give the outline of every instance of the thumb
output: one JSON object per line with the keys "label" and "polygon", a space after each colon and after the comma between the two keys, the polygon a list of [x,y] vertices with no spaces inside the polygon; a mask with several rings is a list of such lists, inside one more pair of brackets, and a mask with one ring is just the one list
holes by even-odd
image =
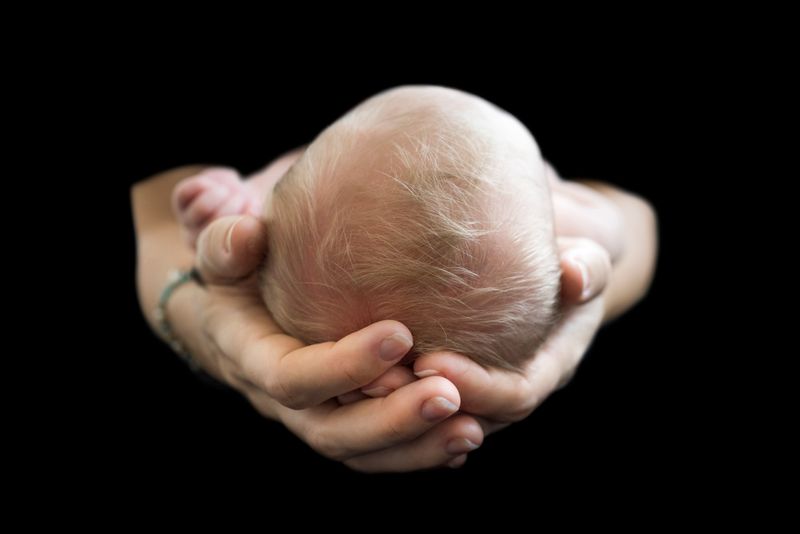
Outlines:
{"label": "thumb", "polygon": [[197,245],[196,266],[204,280],[211,284],[230,284],[247,277],[252,274],[266,255],[267,247],[267,228],[258,218],[249,215],[221,217],[208,225],[199,236]]}
{"label": "thumb", "polygon": [[562,274],[561,278],[562,298],[563,303],[576,304],[587,302],[603,292],[611,276],[612,267],[609,254],[604,248],[591,239],[582,238],[558,237],[557,242],[560,253]]}

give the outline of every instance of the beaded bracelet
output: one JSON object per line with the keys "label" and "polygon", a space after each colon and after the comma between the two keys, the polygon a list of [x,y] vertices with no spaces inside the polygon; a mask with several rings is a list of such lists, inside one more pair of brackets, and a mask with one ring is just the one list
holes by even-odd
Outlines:
{"label": "beaded bracelet", "polygon": [[192,371],[200,373],[201,369],[184,345],[176,337],[166,315],[166,306],[169,299],[176,289],[182,285],[193,280],[202,288],[205,284],[200,274],[194,266],[190,269],[185,271],[172,270],[168,276],[168,282],[161,294],[155,312],[155,317],[160,334],[165,341],[179,357],[184,360]]}

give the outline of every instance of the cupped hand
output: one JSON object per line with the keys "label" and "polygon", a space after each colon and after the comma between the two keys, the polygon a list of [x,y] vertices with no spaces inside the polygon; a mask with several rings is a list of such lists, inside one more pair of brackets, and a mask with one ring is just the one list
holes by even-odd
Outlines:
{"label": "cupped hand", "polygon": [[284,334],[271,318],[260,297],[254,273],[266,250],[266,227],[252,216],[222,217],[210,224],[199,236],[196,263],[206,283],[205,290],[196,292],[192,308],[200,316],[201,334],[182,333],[191,349],[212,373],[245,395],[260,412],[281,422],[321,454],[363,471],[405,471],[447,464],[457,466],[465,460],[464,454],[480,445],[484,433],[474,417],[455,414],[461,406],[461,396],[451,381],[441,376],[433,376],[407,384],[385,396],[343,405],[335,397],[366,386],[401,360],[412,345],[412,335],[405,326],[395,321],[380,321],[336,341],[306,346],[299,340]]}
{"label": "cupped hand", "polygon": [[[547,339],[521,373],[482,367],[465,356],[449,352],[430,353],[419,357],[414,364],[414,374],[423,380],[438,376],[446,378],[456,386],[461,396],[461,411],[478,417],[486,434],[490,433],[525,418],[556,390],[566,384],[573,375],[604,319],[604,303],[602,293],[611,274],[611,263],[607,251],[592,240],[580,238],[558,238],[561,261],[561,293],[562,317]],[[415,377],[399,368],[395,368],[360,390],[366,396],[379,396],[413,381]],[[344,400],[353,398],[351,393]]]}
{"label": "cupped hand", "polygon": [[603,292],[611,272],[611,264],[607,251],[592,241],[580,238],[559,238],[562,274],[562,317],[544,344],[526,366],[523,374],[482,367],[462,355],[450,353],[435,353],[422,356],[415,361],[414,370],[418,377],[443,376],[457,386],[462,400],[461,411],[481,416],[485,431],[489,433],[526,417],[550,395],[569,381],[602,324],[604,316]]}

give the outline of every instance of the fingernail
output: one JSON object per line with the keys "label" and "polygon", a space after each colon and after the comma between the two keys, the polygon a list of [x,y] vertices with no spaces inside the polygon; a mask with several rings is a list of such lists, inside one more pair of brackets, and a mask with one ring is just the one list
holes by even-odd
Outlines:
{"label": "fingernail", "polygon": [[421,411],[421,415],[425,420],[433,422],[444,418],[456,412],[459,408],[453,403],[444,397],[438,396],[426,401],[423,405]]}
{"label": "fingernail", "polygon": [[361,389],[362,393],[371,397],[383,397],[387,396],[395,390],[384,386],[378,386],[368,389]]}
{"label": "fingernail", "polygon": [[589,276],[588,269],[583,261],[573,258],[569,260],[572,264],[578,268],[581,274],[582,284],[581,300],[588,298],[591,292]]}
{"label": "fingernail", "polygon": [[390,361],[395,360],[406,354],[411,349],[413,342],[408,336],[400,333],[396,333],[389,336],[383,340],[380,346],[380,356],[383,360]]}
{"label": "fingernail", "polygon": [[424,378],[426,377],[439,375],[439,372],[435,370],[429,369],[431,370],[425,370],[414,372],[415,375],[419,378]]}
{"label": "fingernail", "polygon": [[447,453],[455,455],[468,453],[478,448],[480,446],[465,438],[456,438],[449,441],[446,445],[445,449]]}
{"label": "fingernail", "polygon": [[226,253],[230,253],[232,246],[232,235],[235,228],[238,224],[245,216],[241,216],[229,227],[224,243],[224,248]]}
{"label": "fingernail", "polygon": [[467,459],[467,455],[465,454],[455,458],[446,464],[448,468],[459,468],[464,465]]}

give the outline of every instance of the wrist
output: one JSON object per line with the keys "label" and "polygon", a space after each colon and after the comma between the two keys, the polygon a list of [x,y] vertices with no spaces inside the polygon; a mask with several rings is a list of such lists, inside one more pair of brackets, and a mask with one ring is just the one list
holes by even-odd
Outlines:
{"label": "wrist", "polygon": [[173,216],[170,200],[173,187],[182,179],[202,170],[203,166],[187,166],[164,172],[136,184],[131,188],[131,200],[137,247],[137,290],[139,301],[144,317],[153,329],[157,329],[157,321],[154,314],[160,293],[167,279],[167,273],[177,266],[191,265],[193,259],[191,251],[184,246],[179,227]]}
{"label": "wrist", "polygon": [[179,341],[185,351],[191,355],[191,360],[196,367],[219,381],[224,381],[220,371],[217,356],[210,347],[203,329],[204,327],[201,312],[207,305],[207,290],[194,283],[185,283],[175,289],[165,306],[165,313],[175,339]]}
{"label": "wrist", "polygon": [[620,192],[615,199],[625,217],[625,252],[619,262],[614,266],[606,293],[606,315],[605,322],[609,322],[627,311],[645,297],[653,280],[658,250],[658,224],[654,209],[647,201],[635,195]]}

